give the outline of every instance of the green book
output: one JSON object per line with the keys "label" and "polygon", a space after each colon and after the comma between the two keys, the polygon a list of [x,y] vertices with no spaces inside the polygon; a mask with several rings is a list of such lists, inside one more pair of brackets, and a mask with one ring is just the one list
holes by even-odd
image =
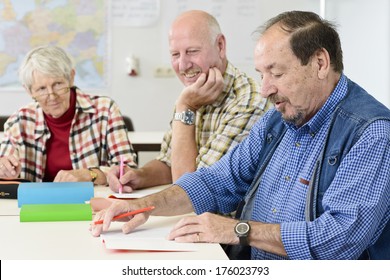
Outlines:
{"label": "green book", "polygon": [[21,207],[20,214],[20,222],[31,222],[54,221],[92,221],[92,210],[90,204],[25,204]]}

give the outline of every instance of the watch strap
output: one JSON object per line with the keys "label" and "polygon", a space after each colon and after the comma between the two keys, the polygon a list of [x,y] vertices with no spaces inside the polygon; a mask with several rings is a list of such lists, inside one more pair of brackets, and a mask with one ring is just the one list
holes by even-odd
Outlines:
{"label": "watch strap", "polygon": [[240,245],[244,246],[248,246],[249,244],[248,240],[248,236],[240,236],[239,239]]}
{"label": "watch strap", "polygon": [[181,121],[183,123],[187,125],[194,125],[195,123],[195,112],[194,112],[189,109],[188,109],[184,111],[179,113],[180,112],[175,112],[174,115],[173,120],[177,121]]}

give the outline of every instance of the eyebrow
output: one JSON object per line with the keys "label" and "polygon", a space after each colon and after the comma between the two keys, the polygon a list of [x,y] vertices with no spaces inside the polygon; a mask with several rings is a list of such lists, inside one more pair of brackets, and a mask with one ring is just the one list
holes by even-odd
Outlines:
{"label": "eyebrow", "polygon": [[[266,70],[270,70],[276,67],[276,63],[274,62],[275,63],[270,64],[265,67]],[[255,69],[257,72],[261,72],[259,69],[255,68]]]}
{"label": "eyebrow", "polygon": [[266,66],[265,68],[268,70],[270,70],[274,68],[275,68],[276,64],[275,62],[271,64]]}

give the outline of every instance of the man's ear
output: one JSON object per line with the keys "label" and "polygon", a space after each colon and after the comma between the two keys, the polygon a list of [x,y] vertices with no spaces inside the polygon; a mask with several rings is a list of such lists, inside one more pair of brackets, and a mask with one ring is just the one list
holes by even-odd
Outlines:
{"label": "man's ear", "polygon": [[226,58],[226,40],[224,35],[223,34],[219,34],[217,38],[217,46],[218,44],[220,58],[222,59]]}
{"label": "man's ear", "polygon": [[331,69],[331,65],[330,58],[329,54],[327,50],[323,48],[317,50],[314,56],[314,63],[315,63],[318,70],[318,77],[319,79],[323,79],[327,77]]}

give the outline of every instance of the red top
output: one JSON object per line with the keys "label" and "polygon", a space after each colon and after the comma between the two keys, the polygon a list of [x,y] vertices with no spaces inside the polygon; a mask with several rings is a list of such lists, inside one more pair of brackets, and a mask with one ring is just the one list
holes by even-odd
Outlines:
{"label": "red top", "polygon": [[62,116],[58,118],[54,118],[48,115],[44,114],[45,120],[51,134],[51,136],[46,143],[46,157],[47,155],[46,166],[43,181],[49,182],[53,181],[55,177],[60,170],[73,170],[72,165],[70,157],[69,146],[69,137],[71,125],[75,114],[76,95],[73,89],[71,89],[70,100],[70,107]]}

